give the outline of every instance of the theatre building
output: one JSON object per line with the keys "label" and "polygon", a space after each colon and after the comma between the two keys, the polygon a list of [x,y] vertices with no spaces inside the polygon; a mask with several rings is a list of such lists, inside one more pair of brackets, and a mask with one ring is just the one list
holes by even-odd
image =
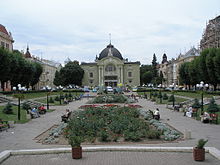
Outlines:
{"label": "theatre building", "polygon": [[140,63],[139,61],[133,62],[129,62],[128,59],[124,59],[119,51],[110,43],[107,47],[103,49],[99,55],[100,56],[96,56],[96,60],[94,62],[88,63],[83,62],[82,61],[81,66],[84,71],[84,75],[82,83],[83,86],[104,86],[102,85],[115,87],[119,84],[121,84],[124,86],[136,86],[140,85]]}

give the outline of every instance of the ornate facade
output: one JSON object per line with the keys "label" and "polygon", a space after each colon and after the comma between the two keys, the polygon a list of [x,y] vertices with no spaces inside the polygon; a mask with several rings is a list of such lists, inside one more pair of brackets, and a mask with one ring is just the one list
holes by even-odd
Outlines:
{"label": "ornate facade", "polygon": [[120,52],[110,43],[106,48],[102,50],[98,58],[97,56],[95,62],[87,63],[83,62],[82,61],[81,66],[84,71],[84,75],[82,83],[83,86],[110,86],[114,87],[118,85],[119,84],[132,86],[136,86],[140,85],[140,63],[139,61],[133,62],[128,62],[128,60],[123,58]]}
{"label": "ornate facade", "polygon": [[199,50],[194,47],[192,47],[189,51],[184,54],[180,54],[177,59],[172,59],[169,61],[167,61],[167,58],[165,54],[163,55],[163,59],[161,64],[159,66],[159,73],[161,72],[163,73],[163,77],[165,80],[162,85],[165,87],[169,87],[169,86],[174,84],[175,85],[180,85],[179,80],[179,69],[182,64],[186,62],[190,62],[195,59],[195,58],[199,56]]}
{"label": "ornate facade", "polygon": [[203,50],[207,48],[220,48],[220,16],[217,17],[211,20],[208,21],[210,22],[206,25],[206,29],[204,31],[202,38],[200,42],[200,49]]}
{"label": "ornate facade", "polygon": [[27,60],[33,61],[41,64],[43,69],[43,71],[39,79],[39,82],[35,85],[35,89],[38,90],[39,90],[47,86],[52,87],[52,88],[56,86],[55,85],[54,86],[53,81],[55,77],[55,72],[61,68],[61,64],[59,63],[54,62],[49,60],[43,59],[37,58],[39,57],[34,57],[29,51],[29,47],[27,47],[27,50],[24,56]]}

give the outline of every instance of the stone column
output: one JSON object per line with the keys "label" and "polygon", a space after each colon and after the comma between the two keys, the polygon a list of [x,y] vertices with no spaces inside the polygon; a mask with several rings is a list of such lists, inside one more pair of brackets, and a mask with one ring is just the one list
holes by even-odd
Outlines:
{"label": "stone column", "polygon": [[124,71],[123,66],[121,66],[121,82],[120,83],[124,84],[123,79],[124,78],[123,74],[124,72],[123,73],[123,69]]}

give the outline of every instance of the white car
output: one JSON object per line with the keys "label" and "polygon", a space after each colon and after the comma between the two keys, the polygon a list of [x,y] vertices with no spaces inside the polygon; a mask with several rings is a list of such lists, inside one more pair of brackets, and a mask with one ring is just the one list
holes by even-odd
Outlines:
{"label": "white car", "polygon": [[111,86],[107,86],[107,88],[106,86],[107,92],[113,92],[113,88]]}

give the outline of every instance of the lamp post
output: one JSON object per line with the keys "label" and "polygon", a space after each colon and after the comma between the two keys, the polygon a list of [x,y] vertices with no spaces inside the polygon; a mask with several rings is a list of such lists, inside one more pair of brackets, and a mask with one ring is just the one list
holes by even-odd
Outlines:
{"label": "lamp post", "polygon": [[47,86],[45,88],[47,92],[47,110],[49,110],[49,98],[51,87]]}
{"label": "lamp post", "polygon": [[208,88],[209,85],[208,84],[204,84],[203,80],[202,82],[201,80],[200,84],[196,84],[196,87],[201,89],[201,113],[202,115],[204,110],[203,103],[204,105],[203,101],[204,91],[204,87]]}
{"label": "lamp post", "polygon": [[25,91],[25,87],[21,87],[21,84],[18,84],[17,87],[19,88],[13,87],[13,91],[17,91],[16,90],[18,91],[18,95],[14,97],[17,97],[18,99],[18,120],[22,119],[21,118],[20,106],[22,97],[21,93],[24,89]]}

